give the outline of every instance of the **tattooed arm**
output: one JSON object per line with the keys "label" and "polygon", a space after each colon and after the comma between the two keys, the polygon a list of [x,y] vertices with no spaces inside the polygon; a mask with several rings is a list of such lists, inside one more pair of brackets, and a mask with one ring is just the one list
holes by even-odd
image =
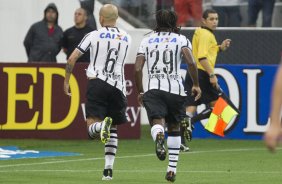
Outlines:
{"label": "tattooed arm", "polygon": [[65,69],[65,75],[64,86],[64,90],[65,94],[71,96],[71,93],[69,91],[69,82],[72,71],[77,60],[82,54],[78,49],[75,49],[70,56],[67,62]]}

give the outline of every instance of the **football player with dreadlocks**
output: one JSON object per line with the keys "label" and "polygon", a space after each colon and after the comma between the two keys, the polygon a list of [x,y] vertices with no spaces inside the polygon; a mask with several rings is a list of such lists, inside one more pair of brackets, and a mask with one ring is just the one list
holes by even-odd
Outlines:
{"label": "football player with dreadlocks", "polygon": [[[180,148],[181,141],[180,130],[180,124],[185,114],[185,109],[184,105],[186,93],[185,93],[180,72],[181,57],[183,57],[188,65],[188,70],[193,81],[192,92],[195,96],[195,100],[199,99],[201,95],[201,91],[199,87],[197,69],[192,54],[192,49],[190,41],[184,36],[179,33],[180,29],[176,26],[177,18],[175,12],[167,10],[159,10],[156,14],[156,27],[152,33],[143,39],[139,48],[136,59],[135,68],[135,79],[138,92],[138,102],[145,106],[151,127],[151,133],[152,137],[155,142],[155,149],[157,157],[161,160],[165,160],[166,156],[166,152],[164,134],[164,126],[167,125],[168,131],[167,145],[169,161],[165,178],[167,181],[174,182],[176,178],[176,171]],[[147,68],[148,80],[147,89],[144,90],[143,85],[143,67],[146,62]]]}

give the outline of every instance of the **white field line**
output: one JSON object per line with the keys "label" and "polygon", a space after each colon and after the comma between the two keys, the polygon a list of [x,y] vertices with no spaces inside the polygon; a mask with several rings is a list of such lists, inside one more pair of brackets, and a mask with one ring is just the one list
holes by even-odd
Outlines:
{"label": "white field line", "polygon": [[[64,160],[49,161],[41,162],[30,163],[16,164],[0,165],[0,168],[16,167],[21,166],[41,165],[54,164],[62,163],[77,162],[83,161],[100,160],[104,160],[104,157],[100,157],[96,158],[84,158],[80,159]],[[244,148],[241,148],[237,149],[230,149],[214,150],[200,151],[184,152],[184,154],[196,154],[209,153],[228,152],[239,152],[258,151],[266,151],[266,148],[248,148],[250,149]],[[135,158],[146,157],[155,156],[155,154],[142,154],[144,155],[140,155],[122,156],[117,156],[116,159]],[[282,148],[278,148],[278,149],[282,149]],[[2,172],[1,170],[0,172]]]}
{"label": "white field line", "polygon": [[[227,173],[246,174],[277,174],[281,175],[282,173],[282,171],[233,171],[219,170],[215,171],[207,170],[195,170],[191,171],[183,170],[185,171],[178,170],[177,173],[219,173],[219,174],[223,173]],[[86,173],[101,172],[101,170],[68,170],[70,169],[62,170],[28,170],[24,169],[26,170],[4,170],[0,171],[0,173],[21,172],[19,173],[28,172],[48,172],[53,173],[51,172],[74,173]],[[147,170],[114,170],[115,173],[163,173],[164,171],[149,170],[145,169]]]}
{"label": "white field line", "polygon": [[[83,161],[100,160],[104,160],[104,157],[99,157],[97,158],[86,158],[80,159],[64,160],[51,161],[41,162],[32,163],[20,164],[15,164],[5,165],[1,165],[0,168],[12,167],[17,166],[22,166],[39,165],[54,164],[63,163],[76,162]],[[144,155],[139,155],[123,156],[118,157],[118,155],[115,159],[132,158],[146,157],[156,155],[154,154],[146,154]]]}

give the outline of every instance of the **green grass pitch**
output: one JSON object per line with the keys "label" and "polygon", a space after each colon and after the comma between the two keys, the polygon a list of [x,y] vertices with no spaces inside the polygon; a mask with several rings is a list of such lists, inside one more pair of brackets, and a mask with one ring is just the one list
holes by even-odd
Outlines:
{"label": "green grass pitch", "polygon": [[[57,151],[81,153],[81,156],[56,157],[27,159],[5,160],[0,161],[0,184],[97,184],[101,183],[122,184],[154,184],[169,183],[164,179],[168,160],[160,162],[155,155],[154,144],[150,136],[149,126],[142,126],[142,138],[139,140],[119,140],[119,145],[114,168],[114,175],[112,181],[101,181],[103,166],[104,166],[103,145],[99,140],[36,140],[24,139],[20,140],[10,139],[4,139],[0,140],[0,146],[8,146],[12,145],[17,146],[22,150],[32,149],[46,151]],[[214,140],[194,139],[189,145],[192,151],[185,153],[181,153],[177,171],[176,183],[191,184],[282,184],[282,150],[278,150],[275,154],[270,154],[264,146],[262,141],[228,140]]]}

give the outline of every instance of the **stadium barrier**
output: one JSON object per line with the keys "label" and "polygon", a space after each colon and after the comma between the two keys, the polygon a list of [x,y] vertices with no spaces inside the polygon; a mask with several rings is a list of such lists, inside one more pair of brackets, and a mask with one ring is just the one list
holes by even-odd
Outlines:
{"label": "stadium barrier", "polygon": [[[0,63],[0,76],[1,80],[0,97],[0,138],[37,138],[60,139],[88,139],[85,118],[85,98],[87,82],[85,71],[87,64],[78,63],[75,68],[72,76],[70,80],[71,98],[65,95],[63,89],[63,85],[65,70],[65,64],[42,64],[38,63],[30,64],[16,64]],[[134,64],[125,65],[127,98],[128,98],[127,119],[129,123],[119,126],[118,131],[120,138],[133,139],[140,138],[140,108],[137,103],[136,90],[133,84],[133,76]]]}
{"label": "stadium barrier", "polygon": [[[226,51],[219,54],[217,60],[217,64],[278,64],[280,60],[280,56],[282,52],[282,40],[281,38],[282,28],[219,28],[214,32],[216,37],[218,44],[221,44],[224,39],[228,38],[232,40],[230,49]],[[183,28],[180,33],[184,34],[191,42],[195,29],[196,28]]]}
{"label": "stadium barrier", "polygon": [[[0,138],[37,138],[60,139],[87,139],[85,119],[85,92],[87,83],[87,79],[85,73],[86,64],[77,64],[74,70],[73,75],[70,81],[70,87],[72,94],[71,98],[65,95],[63,91],[64,69],[64,64],[2,64],[0,66],[1,89],[0,87]],[[236,106],[240,109],[241,113],[234,122],[230,123],[226,130],[226,138],[235,139],[261,139],[263,133],[267,127],[269,113],[271,88],[273,79],[277,65],[227,65],[221,64],[216,67],[215,72],[218,76],[220,85]],[[125,67],[128,104],[127,113],[129,123],[119,127],[119,134],[120,138],[140,138],[140,112],[141,110],[136,101],[136,88],[134,87],[133,64],[127,64]],[[206,131],[203,126],[207,120],[195,124],[195,130],[193,134],[195,138],[220,138]],[[184,77],[186,65],[182,65]],[[198,112],[204,109],[203,105],[198,108]]]}
{"label": "stadium barrier", "polygon": [[[240,111],[240,115],[236,117],[233,122],[229,123],[225,130],[225,138],[230,139],[261,139],[268,126],[271,94],[272,82],[278,65],[232,65],[220,64],[216,65],[215,72],[218,76],[219,84],[223,90],[230,98],[233,103]],[[222,139],[222,138],[211,133],[204,129],[204,125],[207,123],[207,120],[195,123],[195,128],[193,132],[193,138],[217,138]],[[198,107],[197,112],[201,112],[205,108],[204,104]],[[185,71],[186,65],[182,65],[182,69]]]}

